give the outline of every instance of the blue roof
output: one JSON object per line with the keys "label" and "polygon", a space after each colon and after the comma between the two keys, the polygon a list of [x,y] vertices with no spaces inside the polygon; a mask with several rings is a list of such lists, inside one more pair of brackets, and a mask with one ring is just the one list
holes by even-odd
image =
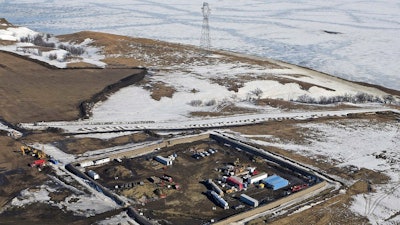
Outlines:
{"label": "blue roof", "polygon": [[277,190],[281,188],[286,187],[289,183],[289,181],[277,175],[273,175],[265,179],[263,179],[263,183],[267,183],[265,184],[270,187],[274,190]]}

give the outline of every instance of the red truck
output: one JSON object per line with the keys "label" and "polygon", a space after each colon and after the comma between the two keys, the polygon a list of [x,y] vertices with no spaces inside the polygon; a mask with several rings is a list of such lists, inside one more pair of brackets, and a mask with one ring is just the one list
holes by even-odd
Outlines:
{"label": "red truck", "polygon": [[29,165],[32,167],[41,167],[45,166],[46,162],[46,160],[42,159],[38,159],[40,160],[35,160],[34,162]]}

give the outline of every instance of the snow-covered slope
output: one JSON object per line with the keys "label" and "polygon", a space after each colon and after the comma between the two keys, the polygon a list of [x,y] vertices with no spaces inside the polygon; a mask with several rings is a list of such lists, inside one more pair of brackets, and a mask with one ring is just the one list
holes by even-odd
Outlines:
{"label": "snow-covered slope", "polygon": [[[110,96],[105,102],[99,103],[94,107],[92,121],[98,122],[113,121],[156,121],[185,120],[196,115],[211,115],[218,116],[248,113],[256,113],[279,112],[278,108],[258,104],[257,100],[270,100],[297,101],[311,103],[327,103],[347,101],[358,102],[384,102],[389,94],[377,89],[360,85],[308,69],[277,61],[221,51],[206,55],[200,55],[197,49],[180,46],[168,46],[168,52],[163,51],[168,44],[159,42],[153,46],[143,45],[137,40],[131,39],[125,53],[118,52],[126,57],[132,57],[150,65],[151,73],[141,85],[127,87]],[[65,67],[71,62],[81,61],[102,66],[107,64],[98,60],[115,55],[114,52],[105,52],[112,46],[119,46],[119,41],[115,40],[102,47],[93,39],[85,37],[81,43],[60,42],[57,38],[36,32],[24,27],[5,26],[0,32],[0,39],[8,40],[13,39],[17,40],[0,47],[0,49],[6,50],[31,57],[59,67]],[[72,49],[82,49],[81,53],[69,61]],[[153,94],[162,88],[160,96],[154,98]],[[86,35],[105,36],[106,34],[87,33]],[[181,59],[192,58],[192,60],[179,63]],[[163,95],[164,89],[171,92]],[[35,44],[38,36],[40,44]],[[132,50],[140,52],[132,54]],[[393,101],[399,101],[394,96]],[[73,46],[68,48],[64,46]]]}
{"label": "snow-covered slope", "polygon": [[[194,112],[211,112],[224,114],[224,108],[228,106],[234,106],[247,109],[247,113],[252,112],[277,112],[281,109],[257,105],[255,99],[281,99],[287,101],[296,100],[304,96],[318,100],[323,97],[342,96],[346,95],[354,96],[360,93],[365,93],[382,98],[388,94],[380,90],[359,85],[313,71],[286,64],[282,64],[283,69],[273,69],[263,66],[246,63],[231,63],[223,62],[224,57],[220,55],[208,56],[216,60],[211,64],[205,65],[183,65],[179,68],[165,68],[152,72],[152,76],[148,78],[150,83],[160,82],[167,86],[172,87],[175,91],[171,97],[163,97],[159,100],[152,99],[150,91],[146,90],[146,86],[133,86],[124,88],[111,96],[107,101],[97,104],[93,111],[93,121],[97,122],[104,121],[154,121],[185,120],[191,117]],[[237,91],[229,89],[228,80],[239,84]],[[308,89],[301,85],[301,81],[311,85]],[[279,78],[288,78],[286,82],[280,82]]]}
{"label": "snow-covered slope", "polygon": [[[0,41],[10,41],[5,44],[0,44],[0,50],[12,52],[45,62],[51,65],[61,68],[65,68],[70,63],[74,63],[83,62],[101,67],[104,67],[106,64],[100,61],[105,57],[103,56],[98,48],[91,46],[92,40],[87,39],[81,43],[72,43],[60,42],[56,37],[38,32],[32,30],[26,27],[17,27],[10,24],[5,22],[0,24]],[[75,54],[74,51],[82,51],[78,54]]]}
{"label": "snow-covered slope", "polygon": [[[397,61],[400,57],[400,6],[397,0],[369,1],[356,1],[338,0],[334,1],[312,0],[293,1],[289,0],[279,1],[239,0],[235,1],[221,0],[208,1],[212,10],[209,18],[211,41],[213,47],[277,59],[312,68],[347,79],[372,83],[400,90],[400,65]],[[163,1],[122,0],[110,1],[104,0],[70,1],[0,0],[0,15],[7,18],[13,23],[29,27],[44,32],[59,34],[69,33],[84,30],[92,30],[198,45],[200,40],[202,20],[201,9],[203,0],[187,1],[183,0]]]}

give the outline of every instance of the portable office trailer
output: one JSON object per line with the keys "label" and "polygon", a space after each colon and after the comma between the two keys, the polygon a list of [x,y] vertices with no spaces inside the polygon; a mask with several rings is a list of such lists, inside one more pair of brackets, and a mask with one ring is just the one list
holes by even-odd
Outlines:
{"label": "portable office trailer", "polygon": [[219,188],[217,184],[216,184],[210,179],[209,178],[206,182],[210,187],[213,191],[215,191],[218,195],[223,196],[224,194],[224,192]]}
{"label": "portable office trailer", "polygon": [[100,177],[97,173],[92,170],[89,170],[87,173],[89,177],[90,177],[95,180],[100,179]]}
{"label": "portable office trailer", "polygon": [[94,162],[92,161],[84,161],[79,163],[80,167],[84,168],[89,166],[93,166],[94,164]]}
{"label": "portable office trailer", "polygon": [[262,180],[267,178],[268,176],[268,174],[266,173],[260,173],[260,174],[253,176],[248,179],[248,183],[251,184],[256,183]]}
{"label": "portable office trailer", "polygon": [[287,186],[288,184],[289,186],[289,181],[277,175],[273,175],[267,178],[262,180],[263,183],[268,187],[274,189],[272,190],[277,190]]}
{"label": "portable office trailer", "polygon": [[98,159],[93,161],[94,163],[94,165],[98,165],[107,163],[111,161],[110,158],[107,157],[107,158]]}
{"label": "portable office trailer", "polygon": [[245,194],[241,194],[240,197],[240,201],[241,201],[251,206],[256,207],[259,205],[259,201]]}
{"label": "portable office trailer", "polygon": [[218,205],[225,209],[229,209],[229,206],[227,202],[220,196],[215,192],[213,191],[208,190],[210,191],[206,192],[211,196],[212,199],[214,199]]}
{"label": "portable office trailer", "polygon": [[163,164],[169,166],[167,165],[172,165],[172,160],[168,158],[166,158],[162,156],[157,156],[156,155],[155,160]]}

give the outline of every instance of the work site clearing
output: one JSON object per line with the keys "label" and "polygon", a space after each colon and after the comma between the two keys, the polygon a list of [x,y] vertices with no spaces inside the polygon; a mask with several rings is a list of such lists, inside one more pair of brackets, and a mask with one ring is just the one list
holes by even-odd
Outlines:
{"label": "work site clearing", "polygon": [[[399,162],[400,131],[399,92],[370,85],[357,84],[304,68],[272,60],[220,51],[204,52],[195,47],[93,32],[82,32],[58,37],[57,47],[61,42],[88,49],[87,54],[58,63],[42,54],[42,58],[21,52],[18,41],[2,40],[0,68],[0,85],[1,97],[0,150],[0,220],[2,224],[22,224],[30,222],[45,224],[232,224],[396,224],[400,223]],[[15,28],[16,40],[21,36],[19,29],[2,20],[0,29]],[[45,63],[61,64],[74,69],[58,69]]]}
{"label": "work site clearing", "polygon": [[[85,171],[94,171],[88,174],[99,183],[118,194],[132,199],[132,205],[148,218],[174,224],[202,224],[212,220],[215,222],[248,210],[252,208],[248,203],[244,203],[239,199],[242,194],[250,195],[256,200],[252,207],[261,206],[321,182],[320,178],[302,175],[294,172],[275,163],[267,161],[263,157],[254,155],[208,138],[200,141],[163,148],[135,158],[117,158],[112,162],[97,166],[89,166]],[[265,179],[280,177],[283,182],[271,186]],[[223,200],[214,199],[209,193],[214,190]],[[86,162],[81,162],[81,166],[90,165]]]}

